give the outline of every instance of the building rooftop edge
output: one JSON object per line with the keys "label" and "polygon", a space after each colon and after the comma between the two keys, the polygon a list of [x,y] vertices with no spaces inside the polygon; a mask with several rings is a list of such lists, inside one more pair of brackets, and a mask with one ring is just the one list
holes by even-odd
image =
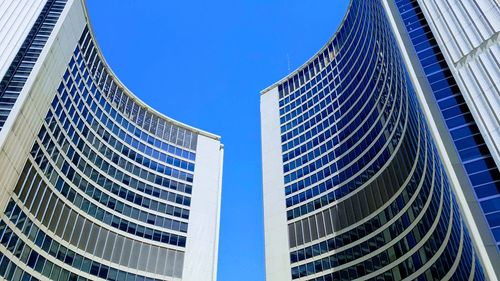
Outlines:
{"label": "building rooftop edge", "polygon": [[260,91],[260,95],[263,95],[275,88],[280,84],[288,79],[303,69],[307,66],[318,56],[322,53],[335,38],[340,30],[343,26],[349,14],[354,0],[349,0],[349,4],[348,5],[347,10],[343,18],[338,27],[334,33],[320,49],[311,57],[293,71],[283,77],[269,86]]}
{"label": "building rooftop edge", "polygon": [[199,129],[186,124],[169,117],[162,113],[156,110],[152,107],[143,101],[130,90],[126,86],[118,77],[114,72],[106,60],[100,48],[91,23],[86,2],[86,0],[81,0],[85,18],[91,36],[96,44],[96,48],[99,57],[100,57],[106,68],[112,76],[115,81],[123,90],[126,94],[140,105],[144,106],[149,111],[158,117],[174,124],[185,129],[215,140],[221,141],[221,136]]}

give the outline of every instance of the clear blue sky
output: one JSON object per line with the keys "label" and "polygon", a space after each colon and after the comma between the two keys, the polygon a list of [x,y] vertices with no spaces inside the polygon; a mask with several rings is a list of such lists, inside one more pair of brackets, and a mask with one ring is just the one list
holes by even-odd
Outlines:
{"label": "clear blue sky", "polygon": [[265,280],[261,174],[259,92],[287,74],[289,66],[292,70],[299,66],[321,48],[337,28],[347,8],[348,0],[321,1],[277,0],[204,1],[126,0],[88,0],[89,13],[100,46],[110,66],[125,85],[144,101],[159,111],[177,120],[207,131],[220,135],[225,146],[218,277],[218,281],[254,281]]}

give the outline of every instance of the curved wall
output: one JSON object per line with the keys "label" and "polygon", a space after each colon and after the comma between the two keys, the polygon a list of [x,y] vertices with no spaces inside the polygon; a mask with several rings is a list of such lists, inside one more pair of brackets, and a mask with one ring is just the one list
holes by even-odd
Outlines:
{"label": "curved wall", "polygon": [[[295,280],[399,280],[403,279],[436,280],[451,278],[458,280],[484,280],[482,268],[475,253],[466,226],[461,217],[458,206],[413,90],[382,4],[376,0],[364,1],[351,1],[350,8],[340,28],[327,45],[301,68],[263,92],[261,108],[263,122],[279,122],[279,139],[271,140],[263,136],[263,152],[270,142],[280,142],[282,159],[271,159],[264,157],[264,193],[266,244],[266,266],[269,281],[277,264],[286,265],[282,258],[276,258],[276,249],[267,242],[274,239],[275,224],[286,224],[287,247],[289,276]],[[270,204],[279,204],[269,190],[283,187],[285,209],[278,210]],[[266,179],[272,174],[282,175],[281,183],[270,185]],[[263,135],[277,134],[263,127]],[[286,222],[275,218],[286,215]],[[271,121],[273,114],[280,120]],[[276,162],[280,165],[270,165],[266,162]],[[274,107],[270,104],[272,99],[276,99]]]}
{"label": "curved wall", "polygon": [[[57,7],[50,1],[46,1],[47,14],[58,8],[51,30],[34,30],[34,34],[57,37],[46,48],[64,48],[69,55],[66,61],[62,56],[53,59],[65,61],[59,75],[42,68],[42,75],[33,71],[34,75],[56,76],[57,83],[53,90],[45,92],[35,90],[34,94],[47,98],[47,109],[30,139],[18,141],[29,144],[29,154],[22,158],[23,166],[9,194],[8,202],[0,222],[0,275],[9,280],[191,280],[200,280],[194,275],[201,274],[203,280],[214,280],[216,271],[217,244],[220,189],[221,147],[219,137],[197,130],[161,115],[140,101],[123,86],[108,67],[97,46],[89,25],[85,8],[80,1],[57,1],[62,2]],[[192,255],[206,255],[206,262],[193,261]],[[19,126],[6,127],[4,134],[12,134]],[[29,104],[32,100],[24,100],[20,99],[11,102]],[[14,109],[8,118],[18,118]],[[44,21],[42,11],[38,21]],[[24,85],[17,84],[21,93]],[[76,30],[80,38],[73,38]],[[200,239],[206,244],[199,247]],[[24,66],[17,63],[18,70]],[[29,85],[29,76],[24,82]]]}

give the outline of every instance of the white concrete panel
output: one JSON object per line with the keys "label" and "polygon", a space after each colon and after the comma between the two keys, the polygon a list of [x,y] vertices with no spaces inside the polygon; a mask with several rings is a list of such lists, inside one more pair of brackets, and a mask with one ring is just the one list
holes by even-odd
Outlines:
{"label": "white concrete panel", "polygon": [[18,51],[47,0],[0,0],[0,80],[2,79],[11,63]]}
{"label": "white concrete panel", "polygon": [[195,170],[190,213],[185,257],[182,280],[187,281],[215,281],[217,277],[217,269],[218,247],[220,216],[222,168],[223,160],[223,148],[218,140],[201,135],[199,135],[197,144]]}
{"label": "white concrete panel", "polygon": [[3,128],[0,132],[0,162],[4,166],[0,171],[0,210],[3,210],[21,172],[32,145],[45,117],[52,100],[78,40],[77,38],[84,28],[86,22],[80,0],[69,0],[43,50],[13,108]]}
{"label": "white concrete panel", "polygon": [[261,95],[261,123],[263,188],[264,220],[266,280],[271,281],[278,280],[282,281],[291,280],[288,233],[286,217],[285,193],[284,184],[283,165],[281,152],[279,114],[279,95],[277,86]]}
{"label": "white concrete panel", "polygon": [[499,54],[500,44],[500,2],[496,0],[418,0],[428,22],[457,82],[496,163],[500,168],[500,140],[498,136],[500,129],[500,58]]}

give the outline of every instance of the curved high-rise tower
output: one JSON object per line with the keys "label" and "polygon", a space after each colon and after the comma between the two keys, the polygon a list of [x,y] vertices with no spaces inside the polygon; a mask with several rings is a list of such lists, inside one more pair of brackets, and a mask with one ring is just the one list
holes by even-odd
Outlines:
{"label": "curved high-rise tower", "polygon": [[[347,280],[472,280],[495,279],[493,264],[485,249],[494,242],[480,239],[493,237],[486,227],[479,236],[475,219],[485,221],[484,216],[470,217],[468,203],[463,197],[462,189],[469,188],[469,182],[450,181],[449,176],[459,164],[449,164],[449,157],[435,143],[436,126],[422,107],[421,86],[417,95],[414,84],[424,82],[414,79],[414,69],[421,68],[417,59],[412,66],[401,51],[403,46],[400,33],[413,32],[422,21],[410,12],[418,7],[418,1],[353,0],[339,29],[326,45],[303,66],[261,93],[261,108],[266,270],[267,280],[312,280],[316,281]],[[446,63],[422,57],[422,64],[429,63],[435,72]],[[494,177],[496,165],[489,154],[482,154],[492,168],[483,168]],[[417,44],[426,41],[431,35],[420,32]],[[398,17],[398,30],[392,13],[406,17],[404,23]],[[439,47],[428,44],[424,51],[431,52]],[[493,178],[491,197],[499,183]],[[494,245],[492,255],[498,254]],[[411,78],[408,68],[413,68]]]}
{"label": "curved high-rise tower", "polygon": [[91,29],[84,1],[76,0],[21,0],[0,2],[0,277],[9,280],[127,280],[135,281],[170,280],[212,280],[216,279],[222,159],[223,148],[219,137],[185,125],[160,114],[134,96],[115,76],[103,58]]}

